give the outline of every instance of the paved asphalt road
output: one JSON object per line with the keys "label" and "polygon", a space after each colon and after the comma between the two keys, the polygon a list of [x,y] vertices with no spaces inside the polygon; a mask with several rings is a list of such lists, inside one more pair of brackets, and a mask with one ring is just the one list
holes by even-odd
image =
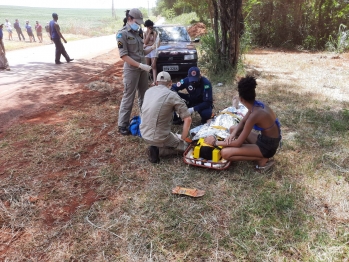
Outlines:
{"label": "paved asphalt road", "polygon": [[[7,52],[6,56],[10,65],[11,71],[0,71],[0,98],[10,87],[11,83],[23,80],[26,81],[41,77],[45,74],[45,69],[41,66],[42,70],[37,70],[38,65],[47,65],[47,69],[50,70],[54,64],[55,52],[55,45],[53,44],[12,51]],[[74,41],[64,44],[66,50],[70,57],[75,59],[74,63],[80,59],[89,59],[108,52],[117,47],[115,35],[109,35],[111,36],[106,36]],[[63,55],[60,61],[65,62]]]}
{"label": "paved asphalt road", "polygon": [[[10,65],[11,71],[0,70],[0,130],[11,122],[27,112],[32,111],[40,106],[41,101],[47,99],[51,100],[58,95],[68,93],[74,90],[74,86],[61,87],[54,83],[64,80],[67,76],[70,68],[74,67],[74,63],[83,65],[83,60],[87,60],[109,52],[117,47],[117,43],[114,35],[106,36],[74,41],[64,44],[66,50],[70,57],[76,59],[70,64],[66,64],[64,57],[61,57],[62,65],[57,65],[54,63],[55,51],[55,45],[51,44],[12,51],[8,51],[6,55]],[[115,56],[115,62],[119,59]],[[46,85],[49,81],[50,85]]]}

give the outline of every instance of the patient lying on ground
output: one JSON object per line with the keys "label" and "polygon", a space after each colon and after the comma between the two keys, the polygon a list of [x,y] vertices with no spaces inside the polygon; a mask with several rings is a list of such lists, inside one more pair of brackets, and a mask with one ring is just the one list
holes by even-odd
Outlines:
{"label": "patient lying on ground", "polygon": [[[221,154],[222,158],[231,161],[256,161],[257,163],[256,170],[265,171],[269,169],[274,165],[274,160],[272,158],[275,154],[280,143],[281,135],[280,123],[272,109],[267,105],[260,101],[256,100],[256,94],[255,89],[257,85],[256,81],[254,77],[247,76],[247,77],[241,79],[238,84],[239,100],[248,110],[246,114],[237,125],[232,125],[229,129],[230,134],[221,141],[217,140],[216,136],[210,135],[205,138],[205,143],[215,147],[222,146]],[[238,103],[236,97],[233,101],[235,106]]]}

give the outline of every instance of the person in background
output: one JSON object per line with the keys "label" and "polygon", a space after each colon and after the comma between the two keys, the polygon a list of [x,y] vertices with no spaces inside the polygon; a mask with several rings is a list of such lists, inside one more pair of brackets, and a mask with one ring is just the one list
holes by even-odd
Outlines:
{"label": "person in background", "polygon": [[19,40],[21,41],[21,35],[23,39],[24,42],[25,40],[25,38],[23,34],[20,26],[19,21],[18,19],[15,19],[14,28],[15,28],[18,35]]}
{"label": "person in background", "polygon": [[[144,35],[144,45],[146,50],[150,48],[156,42],[158,34],[154,28],[154,23],[150,20],[146,20],[144,24],[144,25],[147,29]],[[152,50],[149,54],[145,56],[147,64],[151,66],[152,68],[152,74],[153,84],[151,85],[155,85],[155,81],[157,74],[157,64],[156,66],[157,58],[157,54],[156,50]],[[158,45],[158,43],[155,44]]]}
{"label": "person in background", "polygon": [[41,43],[43,42],[42,33],[42,27],[38,21],[36,21],[36,23],[35,27],[36,33],[40,44]]}
{"label": "person in background", "polygon": [[51,42],[52,45],[53,42],[50,36],[50,29],[49,22],[47,22],[45,28],[45,30]]}
{"label": "person in background", "polygon": [[59,24],[57,23],[58,19],[58,13],[54,13],[52,14],[53,20],[51,20],[49,25],[50,31],[50,38],[54,43],[56,48],[55,55],[55,63],[58,64],[63,64],[60,60],[61,55],[63,55],[68,63],[74,60],[70,58],[64,47],[62,42],[61,40],[62,38],[65,43],[67,43],[66,39],[63,36],[60,30]]}
{"label": "person in background", "polygon": [[13,40],[12,35],[12,28],[11,23],[7,20],[9,19],[5,19],[6,23],[5,21],[5,26],[8,32],[8,38],[9,40]]}
{"label": "person in background", "polygon": [[[280,144],[281,138],[281,134],[280,123],[276,115],[270,107],[262,102],[254,99],[256,98],[256,94],[255,90],[257,85],[255,78],[251,76],[246,77],[241,79],[238,84],[238,90],[240,102],[248,109],[247,113],[237,126],[230,127],[230,136],[223,141],[217,141],[214,136],[209,136],[205,138],[205,143],[215,146],[223,146],[221,153],[222,158],[231,161],[257,161],[256,171],[266,171],[274,165],[274,160],[271,159],[275,154]],[[251,131],[253,129],[260,132],[260,134]]]}
{"label": "person in background", "polygon": [[140,10],[136,8],[130,10],[127,10],[123,28],[116,33],[116,38],[120,56],[124,63],[123,71],[124,69],[124,90],[122,99],[120,105],[118,121],[118,132],[123,135],[129,135],[130,133],[129,129],[128,129],[136,91],[138,92],[138,106],[141,111],[144,95],[148,87],[148,74],[151,69],[151,66],[145,64],[145,55],[149,53],[156,48],[154,44],[150,49],[144,50],[143,33],[140,27],[140,25],[144,23],[142,14]]}
{"label": "person in background", "polygon": [[6,56],[5,45],[4,47],[3,38],[3,24],[0,24],[0,69],[10,70]]}
{"label": "person in background", "polygon": [[[142,137],[149,146],[148,149],[148,160],[152,163],[160,163],[160,156],[170,155],[179,152],[184,152],[188,145],[192,141],[188,137],[189,131],[192,121],[189,111],[184,101],[174,92],[170,90],[172,83],[170,73],[162,71],[157,75],[156,82],[156,86],[149,88],[145,93],[142,109],[140,129]],[[180,137],[171,132],[171,128],[173,111],[176,111],[184,121],[182,132]]]}
{"label": "person in background", "polygon": [[[201,123],[203,124],[207,122],[211,118],[212,114],[213,103],[212,86],[209,80],[205,77],[201,76],[199,68],[195,67],[191,67],[188,71],[188,76],[176,84],[172,84],[172,90],[178,93],[180,97],[186,100],[188,108],[190,113],[198,112],[201,117]],[[181,124],[182,120],[175,114],[173,124]],[[182,93],[177,91],[182,90],[186,88],[187,94]]]}
{"label": "person in background", "polygon": [[31,43],[32,41],[36,42],[32,29],[31,25],[30,25],[28,20],[27,19],[25,27]]}

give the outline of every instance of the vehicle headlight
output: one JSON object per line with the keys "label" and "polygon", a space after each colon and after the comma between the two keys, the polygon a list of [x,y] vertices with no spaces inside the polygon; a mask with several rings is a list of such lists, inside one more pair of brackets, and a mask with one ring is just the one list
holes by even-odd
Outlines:
{"label": "vehicle headlight", "polygon": [[184,56],[184,60],[194,60],[195,59],[195,55],[193,54],[189,54],[191,55],[186,55]]}

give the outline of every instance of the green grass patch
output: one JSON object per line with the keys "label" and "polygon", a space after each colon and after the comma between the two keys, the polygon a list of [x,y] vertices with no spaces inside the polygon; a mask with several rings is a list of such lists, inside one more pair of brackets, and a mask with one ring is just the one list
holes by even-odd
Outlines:
{"label": "green grass patch", "polygon": [[165,22],[167,24],[177,24],[187,26],[191,25],[193,22],[198,21],[198,17],[195,12],[190,12],[192,13],[185,13],[181,15],[174,17],[171,19],[166,19]]}
{"label": "green grass patch", "polygon": [[[29,20],[33,28],[35,27],[35,21],[39,21],[43,27],[47,24],[46,23],[52,20],[52,13],[54,12],[58,14],[59,18],[58,22],[63,33],[90,36],[88,37],[108,35],[115,33],[118,29],[122,27],[123,21],[125,14],[123,9],[115,9],[116,15],[115,19],[112,16],[111,10],[105,9],[80,9],[58,8],[21,7],[21,6],[6,6],[1,6],[3,19],[7,19],[13,24],[18,18],[23,32],[25,24],[25,20]],[[14,30],[13,35],[17,34]]]}

